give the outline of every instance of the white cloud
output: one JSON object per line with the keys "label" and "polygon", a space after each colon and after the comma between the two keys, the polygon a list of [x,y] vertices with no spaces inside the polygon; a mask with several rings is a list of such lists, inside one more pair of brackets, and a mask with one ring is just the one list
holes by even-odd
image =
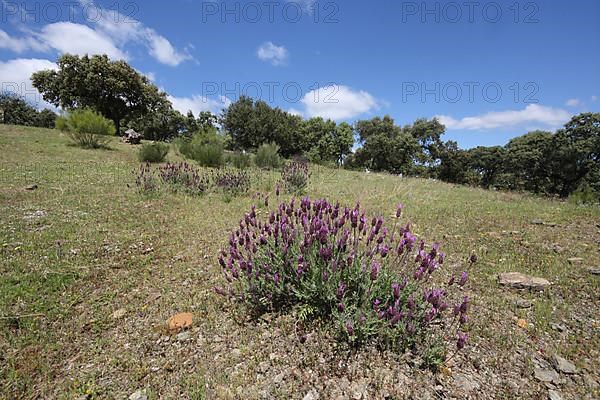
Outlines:
{"label": "white cloud", "polygon": [[316,0],[288,0],[289,3],[296,3],[304,12],[308,13],[313,12],[315,7],[314,4],[318,1]]}
{"label": "white cloud", "polygon": [[598,100],[598,97],[594,95],[592,97],[591,95],[591,99],[594,103],[595,102]]}
{"label": "white cloud", "polygon": [[179,97],[169,96],[169,99],[172,103],[174,108],[185,115],[190,109],[196,117],[201,111],[209,111],[215,114],[220,114],[222,109],[226,108],[231,104],[231,100],[225,96],[221,96],[217,99],[211,99],[204,96],[197,95],[193,95],[190,97]]}
{"label": "white cloud", "polygon": [[30,78],[33,73],[42,70],[51,69],[55,70],[58,68],[55,63],[44,59],[14,59],[4,62],[0,61],[0,83],[2,92],[12,92],[18,94],[23,97],[31,103],[41,108],[46,107],[55,108],[44,101],[39,93],[33,86]]}
{"label": "white cloud", "polygon": [[275,66],[285,64],[289,56],[288,50],[283,46],[278,46],[273,43],[269,41],[263,44],[258,48],[257,52],[257,56],[260,60],[269,62]]}
{"label": "white cloud", "polygon": [[582,105],[582,101],[576,98],[571,98],[570,100],[569,98],[565,104],[565,105],[571,107],[577,107],[581,105]]}
{"label": "white cloud", "polygon": [[563,109],[555,108],[534,104],[530,104],[522,110],[515,110],[495,111],[475,116],[465,117],[459,120],[447,115],[442,115],[436,116],[446,127],[447,129],[454,130],[458,129],[477,130],[491,129],[505,127],[512,127],[521,124],[542,124],[549,128],[556,128],[562,125],[571,118],[571,113]]}
{"label": "white cloud", "polygon": [[301,111],[294,108],[291,108],[287,110],[288,113],[295,116],[299,116],[303,117],[304,115],[305,114]]}
{"label": "white cloud", "polygon": [[10,50],[17,53],[21,53],[25,51],[31,50],[38,51],[46,51],[48,50],[47,46],[39,42],[36,38],[32,37],[18,38],[11,37],[8,33],[0,29],[0,49],[2,48]]}
{"label": "white cloud", "polygon": [[12,37],[4,31],[0,29],[0,49],[5,48],[18,53],[28,50],[47,52],[51,50],[55,50],[60,53],[68,53],[80,55],[87,54],[107,54],[110,58],[128,60],[128,55],[124,48],[128,45],[136,45],[146,47],[150,55],[162,64],[176,66],[185,61],[193,59],[187,49],[178,50],[171,44],[169,40],[151,28],[147,27],[142,23],[113,10],[105,9],[95,6],[91,0],[80,0],[81,4],[87,7],[93,6],[95,10],[95,17],[88,25],[70,22],[58,22],[46,25],[38,31],[27,30],[25,37],[19,38]]}
{"label": "white cloud", "polygon": [[38,36],[39,39],[43,41],[49,46],[55,49],[61,53],[67,53],[79,55],[91,54],[106,54],[112,59],[120,59],[127,60],[128,58],[126,54],[115,46],[112,40],[108,36],[85,25],[68,22],[57,23],[46,25]]}
{"label": "white cloud", "polygon": [[308,92],[301,100],[305,108],[305,114],[309,117],[319,116],[335,120],[340,120],[352,118],[371,111],[379,107],[379,102],[372,95],[365,91],[358,91],[346,86],[340,85],[331,85],[333,86],[324,87]]}
{"label": "white cloud", "polygon": [[176,66],[185,61],[191,59],[190,55],[186,53],[181,53],[176,50],[167,39],[151,30],[148,30],[148,44],[151,55],[161,63],[172,66]]}

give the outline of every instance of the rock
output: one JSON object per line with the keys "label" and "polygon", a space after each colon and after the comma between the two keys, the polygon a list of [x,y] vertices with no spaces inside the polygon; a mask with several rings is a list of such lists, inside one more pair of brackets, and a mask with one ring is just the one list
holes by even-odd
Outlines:
{"label": "rock", "polygon": [[552,362],[555,368],[559,371],[568,374],[573,374],[577,372],[577,369],[575,365],[566,359],[557,355],[553,355]]}
{"label": "rock", "polygon": [[129,396],[129,400],[148,400],[148,398],[145,392],[145,390],[138,390]]}
{"label": "rock", "polygon": [[550,325],[553,330],[556,330],[560,332],[564,332],[568,329],[567,328],[564,324],[555,323],[551,323]]}
{"label": "rock", "polygon": [[589,267],[588,270],[589,273],[593,275],[600,275],[600,268],[596,267]]}
{"label": "rock", "polygon": [[561,395],[558,391],[554,390],[549,390],[548,392],[548,396],[549,400],[562,400],[562,396]]}
{"label": "rock", "polygon": [[587,387],[593,390],[595,390],[600,386],[592,376],[586,374],[585,376],[584,374],[584,382]]}
{"label": "rock", "polygon": [[231,356],[236,359],[240,358],[242,355],[242,353],[240,349],[236,348],[231,351]]}
{"label": "rock", "polygon": [[583,258],[579,257],[573,257],[566,260],[571,264],[579,264],[583,262],[584,260]]}
{"label": "rock", "polygon": [[180,331],[191,327],[193,323],[193,315],[190,313],[181,313],[173,316],[167,320],[167,326],[169,330],[174,331]]}
{"label": "rock", "polygon": [[351,398],[354,400],[368,399],[367,387],[366,383],[362,381],[362,378],[361,381],[352,383],[350,389]]}
{"label": "rock", "polygon": [[523,299],[518,299],[515,303],[515,305],[519,308],[525,309],[530,308],[534,305],[533,304],[531,301]]}
{"label": "rock", "polygon": [[30,191],[32,191],[38,189],[38,185],[36,184],[32,184],[27,186],[26,185],[25,190]]}
{"label": "rock", "polygon": [[114,320],[120,319],[124,317],[126,313],[126,309],[125,311],[124,307],[113,312],[112,317]]}
{"label": "rock", "polygon": [[548,280],[541,278],[529,276],[521,273],[515,272],[509,272],[500,274],[498,279],[500,285],[518,289],[542,290],[551,284]]}
{"label": "rock", "polygon": [[553,369],[549,369],[535,368],[534,373],[534,377],[538,380],[542,382],[546,382],[559,383],[560,381],[560,377],[558,373],[554,370]]}
{"label": "rock", "polygon": [[122,140],[124,143],[133,144],[139,144],[141,143],[142,135],[138,133],[134,130],[130,129],[125,132]]}
{"label": "rock", "polygon": [[303,398],[303,400],[317,400],[320,398],[319,393],[314,389],[312,389],[308,392],[307,392]]}
{"label": "rock", "polygon": [[457,386],[458,387],[464,391],[468,393],[478,390],[481,386],[475,380],[468,376],[464,374],[457,374],[454,379],[454,381]]}
{"label": "rock", "polygon": [[176,336],[176,339],[181,342],[183,342],[189,340],[191,335],[190,331],[185,331],[180,333]]}
{"label": "rock", "polygon": [[536,225],[543,225],[544,223],[544,221],[540,219],[535,219],[531,221],[531,224]]}

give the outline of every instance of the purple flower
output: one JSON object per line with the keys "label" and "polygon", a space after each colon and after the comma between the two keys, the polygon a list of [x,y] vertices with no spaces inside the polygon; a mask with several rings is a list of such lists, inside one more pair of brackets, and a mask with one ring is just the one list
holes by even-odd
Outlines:
{"label": "purple flower", "polygon": [[371,268],[370,279],[373,281],[377,280],[377,278],[379,274],[380,269],[380,265],[378,262],[374,261],[372,262]]}
{"label": "purple flower", "polygon": [[396,217],[399,218],[401,217],[404,206],[403,204],[399,203],[397,206],[396,213]]}
{"label": "purple flower", "polygon": [[397,283],[393,283],[392,285],[393,295],[395,300],[398,300],[400,296],[400,285]]}
{"label": "purple flower", "polygon": [[468,275],[467,272],[463,271],[461,275],[460,279],[458,283],[459,286],[464,286],[466,283],[468,279]]}
{"label": "purple flower", "polygon": [[448,286],[452,286],[455,282],[455,274],[453,273],[448,283]]}
{"label": "purple flower", "polygon": [[458,332],[457,339],[457,346],[458,350],[460,350],[464,348],[468,340],[468,334],[462,332]]}
{"label": "purple flower", "polygon": [[343,303],[339,303],[337,307],[338,311],[338,312],[343,313],[345,309],[345,307]]}
{"label": "purple flower", "polygon": [[347,286],[344,282],[340,282],[340,284],[337,289],[336,292],[336,296],[338,299],[342,299],[344,296]]}
{"label": "purple flower", "polygon": [[347,332],[350,337],[354,336],[354,327],[352,321],[348,320],[347,320],[345,324]]}

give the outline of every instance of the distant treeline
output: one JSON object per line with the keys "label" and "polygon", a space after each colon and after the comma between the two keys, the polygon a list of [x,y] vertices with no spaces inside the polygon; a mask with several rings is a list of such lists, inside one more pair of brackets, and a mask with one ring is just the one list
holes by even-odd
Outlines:
{"label": "distant treeline", "polygon": [[[262,144],[273,143],[279,146],[280,155],[285,157],[302,156],[313,162],[335,164],[346,168],[388,172],[398,174],[435,178],[448,182],[500,189],[517,190],[566,197],[575,192],[584,193],[586,198],[598,199],[600,192],[600,113],[585,113],[576,116],[557,132],[534,131],[513,139],[505,146],[481,147],[463,150],[453,141],[441,141],[446,129],[437,119],[418,119],[413,124],[400,126],[389,116],[358,121],[351,125],[317,117],[306,119],[270,105],[263,101],[243,96],[223,110],[220,116],[205,111],[196,116],[190,111],[185,115],[174,109],[166,94],[124,61],[112,61],[106,56],[76,56],[66,54],[58,59],[58,69],[37,72],[32,75],[33,84],[48,102],[67,111],[82,108],[91,108],[113,121],[118,133],[124,128],[132,128],[143,134],[146,139],[166,141],[180,137],[189,138],[197,134],[218,136],[223,145],[232,150],[254,151]],[[50,109],[39,112],[17,97],[4,94],[0,99],[0,108],[4,123],[52,127],[56,116]]]}
{"label": "distant treeline", "polygon": [[39,111],[21,97],[11,93],[0,93],[0,123],[7,124],[30,126],[48,128],[54,128],[55,122],[57,116],[51,109],[46,109]]}

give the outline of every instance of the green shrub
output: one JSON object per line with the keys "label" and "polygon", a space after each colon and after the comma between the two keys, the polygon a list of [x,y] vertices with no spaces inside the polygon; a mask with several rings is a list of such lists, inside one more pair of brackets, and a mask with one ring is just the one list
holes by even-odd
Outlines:
{"label": "green shrub", "polygon": [[251,165],[251,158],[250,154],[238,152],[234,152],[236,153],[230,153],[227,158],[229,163],[235,167],[235,168],[244,170],[245,169],[249,168]]}
{"label": "green shrub", "polygon": [[223,139],[217,135],[216,130],[213,129],[194,134],[195,135],[190,139],[183,139],[178,141],[177,143],[179,151],[184,157],[194,160],[203,166],[212,167],[218,167],[223,164],[224,148]]}
{"label": "green shrub", "polygon": [[584,182],[584,183],[580,185],[578,189],[569,195],[568,201],[575,204],[589,204],[600,203],[600,195],[594,191],[590,185]]}
{"label": "green shrub", "polygon": [[101,115],[89,109],[72,110],[66,117],[59,117],[56,121],[56,128],[67,133],[72,140],[79,146],[85,148],[96,148],[105,147],[110,140],[110,136],[114,135],[116,130],[113,122],[105,118]]}
{"label": "green shrub", "polygon": [[281,166],[282,162],[280,157],[278,153],[279,151],[279,146],[273,142],[269,144],[264,144],[259,147],[257,151],[255,159],[255,163],[258,167],[263,168],[277,168]]}
{"label": "green shrub", "polygon": [[169,145],[164,143],[157,142],[153,143],[149,143],[143,144],[139,151],[138,156],[139,160],[142,162],[158,163],[164,161],[169,151]]}

